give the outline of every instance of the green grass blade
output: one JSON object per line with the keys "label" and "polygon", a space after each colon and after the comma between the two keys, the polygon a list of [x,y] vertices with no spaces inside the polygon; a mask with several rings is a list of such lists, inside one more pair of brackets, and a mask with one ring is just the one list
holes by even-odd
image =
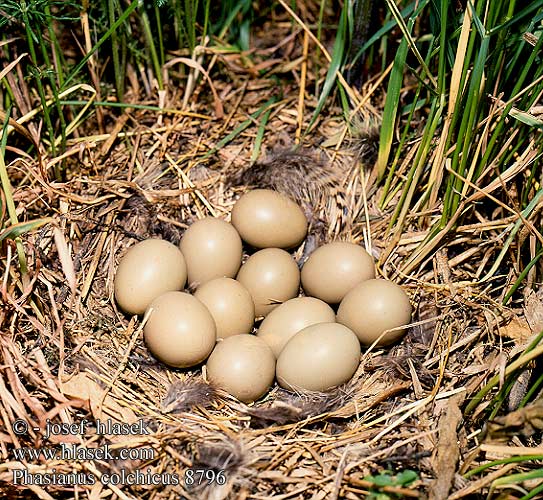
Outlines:
{"label": "green grass blade", "polygon": [[348,38],[348,32],[347,9],[343,8],[340,17],[339,23],[329,66],[326,77],[319,99],[312,117],[306,130],[306,132],[310,130],[315,123],[337,79],[337,73],[339,72],[344,61],[344,54],[346,45]]}
{"label": "green grass blade", "polygon": [[220,149],[230,142],[241,133],[254,123],[254,122],[261,114],[265,112],[276,103],[277,97],[274,96],[268,100],[268,101],[255,112],[251,114],[249,118],[236,127],[233,131],[217,143],[218,144],[205,154],[202,159],[205,159],[217,152]]}
{"label": "green grass blade", "polygon": [[523,270],[513,284],[510,289],[502,300],[502,304],[506,305],[509,301],[518,288],[522,283],[528,274],[535,264],[540,260],[543,255],[543,249],[541,249]]}
{"label": "green grass blade", "polygon": [[531,127],[536,128],[543,129],[543,120],[538,119],[529,113],[525,112],[513,107],[508,114],[520,122],[530,126]]}
{"label": "green grass blade", "polygon": [[[419,63],[422,69],[427,75],[434,89],[437,87],[437,83],[426,63],[422,57],[414,40],[411,34],[412,30],[412,26],[406,25],[396,4],[393,0],[386,0],[387,5],[395,18],[403,34],[403,38],[408,44]],[[419,7],[416,12],[419,12],[427,5],[428,1],[423,1],[419,3]]]}
{"label": "green grass blade", "polygon": [[250,162],[252,164],[257,161],[260,153],[261,146],[266,128],[272,109],[271,104],[263,115],[258,128],[255,140],[251,157]]}
{"label": "green grass blade", "polygon": [[[123,101],[125,81],[125,69],[122,63],[122,53],[117,50],[120,45],[120,36],[116,29],[111,34],[111,43],[113,48],[112,53],[112,57],[114,74],[116,93],[119,101]],[[110,27],[115,24],[116,0],[107,0],[107,6],[109,25]]]}
{"label": "green grass blade", "polygon": [[408,51],[408,43],[404,37],[401,42],[396,54],[393,68],[390,75],[387,90],[387,94],[383,114],[382,125],[380,135],[378,157],[376,166],[378,179],[382,179],[385,174],[392,145],[394,134],[400,94],[402,88],[403,82],[404,67]]}
{"label": "green grass blade", "polygon": [[[353,58],[348,62],[352,65],[354,65],[364,52],[369,48],[375,43],[382,40],[386,34],[388,34],[391,30],[397,26],[396,18],[388,21],[373,35],[359,48]],[[401,11],[402,18],[406,18],[412,15],[417,6],[415,1],[411,3]]]}
{"label": "green grass blade", "polygon": [[54,219],[50,217],[23,222],[17,223],[10,226],[4,230],[0,232],[0,242],[1,242],[7,239],[15,240],[27,232],[32,231],[39,228],[46,224],[53,222]]}
{"label": "green grass blade", "polygon": [[[11,111],[9,108],[5,113],[4,122],[2,128],[2,134],[0,142],[0,182],[5,198],[10,221],[12,225],[18,225],[18,219],[14,201],[12,188],[5,162],[5,152],[7,143],[8,131],[8,125]],[[28,269],[23,245],[20,239],[16,238],[16,244],[21,272],[24,281],[28,273]]]}
{"label": "green grass blade", "polygon": [[467,479],[468,478],[483,472],[489,468],[505,464],[518,462],[522,462],[536,460],[543,460],[543,455],[533,455],[512,456],[507,458],[495,460],[482,465],[475,468],[465,473],[463,477]]}
{"label": "green grass blade", "polygon": [[[543,355],[543,346],[538,345],[543,338],[543,332],[542,330],[524,351],[517,359],[506,366],[504,375],[507,376],[539,356]],[[465,415],[470,414],[485,396],[495,387],[499,384],[503,374],[497,374],[491,378],[483,388],[471,399],[464,412]]]}
{"label": "green grass blade", "polygon": [[497,26],[489,30],[488,34],[493,35],[510,27],[516,24],[528,16],[533,12],[537,10],[543,6],[543,0],[537,0],[535,1],[528,2],[527,6],[515,15],[507,19],[504,23]]}
{"label": "green grass blade", "polygon": [[521,483],[529,480],[543,478],[543,467],[532,471],[514,474],[502,477],[493,481],[492,485],[495,486]]}
{"label": "green grass blade", "polygon": [[538,205],[541,199],[543,199],[543,189],[540,189],[535,195],[526,208],[522,211],[518,221],[514,225],[499,254],[491,268],[482,280],[485,281],[489,279],[494,275],[509,249],[516,235],[521,228],[524,227],[524,221],[528,219],[533,211]]}
{"label": "green grass blade", "polygon": [[525,406],[539,393],[541,385],[543,384],[543,372],[538,378],[532,385],[528,390],[519,405],[519,408],[523,408]]}
{"label": "green grass blade", "polygon": [[539,484],[537,487],[533,488],[530,492],[519,499],[520,500],[531,500],[532,498],[536,498],[539,493],[543,492],[543,484]]}
{"label": "green grass blade", "polygon": [[146,12],[142,6],[139,15],[142,24],[145,37],[146,41],[146,45],[149,51],[151,62],[157,82],[159,90],[163,90],[164,86],[162,76],[162,69],[160,65],[159,58],[154,41],[154,37],[152,32],[150,23],[149,18]]}
{"label": "green grass blade", "polygon": [[[495,149],[503,138],[504,132],[506,125],[506,119],[515,102],[511,99],[505,107],[501,118],[490,138],[485,152],[480,161],[475,175],[477,176],[488,163],[493,154],[495,154]],[[515,84],[511,92],[511,97],[516,96],[521,90],[537,57],[539,57],[540,52],[543,48],[543,36],[539,36],[537,43],[533,48],[527,60],[523,61],[520,67],[521,72],[514,75],[515,80]],[[513,64],[510,68],[514,68]]]}

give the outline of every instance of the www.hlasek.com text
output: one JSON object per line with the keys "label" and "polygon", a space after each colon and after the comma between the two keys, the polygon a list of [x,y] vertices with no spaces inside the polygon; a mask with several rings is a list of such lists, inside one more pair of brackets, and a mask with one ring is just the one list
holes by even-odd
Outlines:
{"label": "www.hlasek.com text", "polygon": [[17,448],[13,450],[14,457],[19,461],[37,461],[41,459],[48,460],[74,460],[78,461],[97,460],[141,460],[145,461],[154,459],[157,451],[150,447],[123,448],[113,448],[108,444],[96,448],[79,446],[75,444],[69,444],[63,443],[58,446],[52,447],[33,448],[27,447]]}

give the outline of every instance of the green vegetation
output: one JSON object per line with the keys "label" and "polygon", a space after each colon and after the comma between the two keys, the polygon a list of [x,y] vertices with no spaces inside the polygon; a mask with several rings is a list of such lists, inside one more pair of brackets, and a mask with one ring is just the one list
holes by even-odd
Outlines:
{"label": "green vegetation", "polygon": [[[6,58],[23,67],[21,72],[15,72],[12,67],[2,74],[3,108],[15,107],[18,120],[30,112],[15,87],[28,88],[39,95],[38,117],[44,121],[45,128],[40,139],[52,156],[66,149],[66,138],[72,128],[67,118],[77,113],[61,99],[72,93],[81,93],[80,83],[93,85],[98,102],[116,97],[119,103],[123,103],[127,80],[127,70],[139,71],[140,75],[151,74],[153,79],[149,88],[164,91],[165,64],[172,58],[180,55],[197,60],[200,55],[199,48],[209,44],[209,36],[213,36],[215,43],[222,44],[225,38],[234,50],[247,50],[253,13],[251,3],[243,0],[223,2],[213,7],[210,1],[186,0],[158,0],[154,2],[135,0],[129,3],[118,0],[84,1],[80,4],[50,0],[34,0],[19,2],[5,0],[0,3],[0,26],[4,34],[3,47]],[[61,178],[62,172],[57,170],[56,177]]]}
{"label": "green vegetation", "polygon": [[[396,8],[392,13],[402,28],[403,37],[397,52],[388,86],[377,168],[379,176],[386,179],[386,189],[382,192],[381,207],[389,207],[398,192],[402,193],[389,226],[396,242],[404,229],[409,213],[435,209],[438,200],[444,200],[439,216],[423,217],[422,224],[432,229],[400,271],[409,273],[435,250],[442,240],[476,208],[475,202],[484,199],[490,213],[500,202],[492,198],[494,190],[501,186],[495,182],[501,177],[506,182],[521,170],[524,181],[518,200],[505,200],[506,209],[511,213],[522,213],[523,219],[528,220],[541,191],[535,175],[543,144],[538,128],[542,125],[529,113],[543,90],[543,66],[539,64],[543,39],[537,35],[541,19],[543,2],[532,2],[524,8],[515,2],[498,2],[481,1],[469,4],[465,11],[456,12],[450,2],[430,2],[424,12],[433,31],[418,41],[411,32],[421,11],[415,12],[404,23]],[[399,100],[405,78],[404,67],[417,82],[416,89],[404,103]],[[489,272],[482,279],[490,279],[498,269],[518,229],[514,226],[509,229],[511,236]],[[391,147],[398,124],[402,131],[395,155],[391,159]],[[407,155],[411,160],[408,166],[403,162]],[[524,264],[529,265],[533,255]]]}
{"label": "green vegetation", "polygon": [[[364,481],[371,483],[375,486],[370,489],[370,493],[366,498],[370,500],[391,500],[403,497],[401,488],[407,487],[420,478],[419,476],[415,471],[409,470],[405,470],[395,475],[390,471],[385,471],[379,474],[364,477]],[[394,488],[398,488],[401,490],[394,492]]]}

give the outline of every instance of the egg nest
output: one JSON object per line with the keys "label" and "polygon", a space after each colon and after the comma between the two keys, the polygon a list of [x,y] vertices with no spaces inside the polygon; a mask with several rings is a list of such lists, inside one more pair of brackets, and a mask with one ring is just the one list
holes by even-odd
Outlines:
{"label": "egg nest", "polygon": [[[533,295],[525,312],[502,307],[496,282],[481,283],[474,279],[500,249],[500,239],[482,245],[471,227],[458,227],[456,237],[441,242],[437,250],[413,264],[413,251],[429,232],[418,217],[409,218],[403,234],[392,234],[388,228],[394,215],[394,202],[379,210],[381,190],[375,182],[368,130],[362,139],[346,132],[338,109],[332,107],[300,149],[292,149],[296,126],[287,112],[272,114],[260,162],[250,168],[253,139],[242,135],[226,146],[218,147],[216,138],[224,136],[224,122],[209,117],[209,105],[202,94],[193,114],[157,116],[153,111],[132,110],[122,125],[100,140],[92,132],[70,144],[65,160],[69,177],[65,182],[32,182],[41,175],[38,161],[26,165],[34,177],[27,175],[15,192],[28,220],[48,215],[56,221],[23,237],[30,275],[21,288],[15,279],[20,273],[14,244],[4,243],[6,270],[3,283],[0,388],[3,421],[1,491],[5,498],[28,498],[215,499],[360,498],[370,491],[382,491],[370,478],[413,470],[416,478],[406,486],[397,482],[386,486],[386,493],[397,498],[422,498],[430,491],[469,488],[458,473],[468,454],[472,464],[485,460],[476,450],[482,407],[462,419],[464,404],[503,363],[504,353],[523,345],[540,326],[541,299]],[[302,259],[307,245],[314,248],[331,241],[344,240],[367,246],[376,259],[378,276],[401,283],[416,308],[411,326],[402,341],[391,347],[363,350],[359,368],[349,382],[326,393],[293,393],[275,386],[265,397],[248,406],[206,383],[200,368],[177,370],[159,363],[145,348],[140,320],[123,315],[114,304],[113,282],[118,263],[127,248],[144,239],[158,237],[178,245],[187,227],[207,215],[227,220],[238,196],[257,186],[284,191],[312,214],[309,240],[291,252],[296,261]],[[14,448],[56,446],[68,439],[86,448],[109,446],[149,450],[139,458],[28,460],[27,470],[40,475],[54,468],[58,474],[86,473],[97,477],[140,471],[161,474],[159,484],[129,483],[86,485],[51,485],[13,486],[13,469],[22,466],[12,458]],[[234,93],[223,101],[235,125],[241,123],[267,100],[261,88],[273,88],[273,81],[264,79],[248,87],[240,102]],[[45,441],[43,431],[47,422],[87,424],[83,435],[55,436]],[[97,434],[97,422],[140,423],[146,431],[127,435]],[[487,434],[490,441],[508,436],[512,423],[497,419]],[[29,423],[30,433],[18,435],[7,424],[22,418]],[[362,118],[367,123],[378,123],[377,114],[368,108]],[[61,159],[45,159],[45,171]],[[18,164],[10,165],[14,181],[18,178]],[[182,96],[173,94],[171,102],[179,102]],[[179,484],[165,485],[176,476]],[[523,443],[531,443],[528,430]]]}

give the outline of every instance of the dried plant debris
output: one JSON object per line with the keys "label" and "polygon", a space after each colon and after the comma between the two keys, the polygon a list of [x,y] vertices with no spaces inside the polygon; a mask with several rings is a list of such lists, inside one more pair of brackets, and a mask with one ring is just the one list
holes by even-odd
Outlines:
{"label": "dried plant debris", "polygon": [[317,392],[293,393],[283,389],[278,390],[275,400],[271,405],[264,407],[261,406],[247,409],[245,413],[251,416],[251,426],[257,428],[263,428],[273,424],[278,425],[290,424],[331,412],[341,407],[353,397],[354,390],[347,390],[345,386],[325,392]]}
{"label": "dried plant debris", "polygon": [[304,206],[316,210],[323,206],[330,195],[339,196],[338,201],[345,203],[341,198],[338,188],[342,186],[348,174],[347,168],[338,162],[333,164],[316,150],[304,148],[298,149],[282,149],[274,151],[263,162],[255,164],[239,172],[232,174],[228,180],[228,184],[234,186],[244,186],[250,188],[257,188],[272,189],[285,194]]}
{"label": "dried plant debris", "polygon": [[521,435],[527,437],[534,435],[537,432],[543,431],[543,393],[533,402],[504,416],[497,417],[486,423],[484,431],[484,436],[486,440],[507,440],[509,437]]}
{"label": "dried plant debris", "polygon": [[400,380],[411,380],[411,370],[415,371],[420,382],[427,388],[431,389],[435,382],[435,378],[437,374],[436,370],[430,370],[425,367],[423,363],[424,360],[419,353],[415,352],[408,348],[399,348],[387,354],[376,356],[366,368],[371,371],[379,369],[383,370],[391,376]]}
{"label": "dried plant debris", "polygon": [[460,456],[460,452],[458,442],[457,428],[462,420],[462,413],[459,407],[463,402],[465,394],[457,394],[451,398],[447,407],[439,419],[439,430],[436,454],[434,462],[435,478],[430,488],[429,498],[433,500],[439,500],[447,497],[452,486],[457,468],[457,462]]}
{"label": "dried plant debris", "polygon": [[439,310],[432,295],[427,297],[422,297],[417,303],[415,314],[417,325],[408,330],[406,337],[412,339],[412,342],[416,342],[424,346],[429,346],[433,340],[439,315]]}
{"label": "dried plant debris", "polygon": [[193,498],[203,499],[216,499],[237,498],[233,493],[237,485],[244,482],[243,476],[248,472],[243,470],[248,459],[247,452],[240,443],[223,435],[217,438],[208,437],[205,442],[197,443],[192,466],[185,471],[184,475],[186,488]]}
{"label": "dried plant debris", "polygon": [[526,293],[524,310],[526,319],[533,333],[536,334],[543,330],[543,287],[535,291],[527,289]]}
{"label": "dried plant debris", "polygon": [[[138,194],[133,194],[126,202],[123,208],[119,213],[119,221],[114,228],[129,237],[132,237],[140,241],[147,238],[162,238],[174,244],[179,244],[185,229],[163,219],[166,214],[172,215],[171,220],[175,220],[175,216],[176,210],[167,207],[160,203],[151,203],[142,196]],[[129,232],[127,226],[131,228]]]}
{"label": "dried plant debris", "polygon": [[394,454],[386,457],[382,459],[382,462],[390,467],[394,467],[395,469],[406,468],[416,468],[420,469],[422,465],[421,460],[432,456],[432,452],[428,450],[419,451],[420,447],[412,444],[408,444],[394,450]]}
{"label": "dried plant debris", "polygon": [[199,443],[196,447],[196,453],[192,468],[199,468],[212,469],[216,471],[224,471],[230,475],[234,474],[246,461],[245,452],[240,443],[224,436],[212,442]]}
{"label": "dried plant debris", "polygon": [[215,389],[202,380],[188,379],[186,380],[178,380],[172,383],[167,393],[162,402],[162,409],[164,413],[179,413],[188,411],[197,406],[206,407],[212,404],[217,397]]}

